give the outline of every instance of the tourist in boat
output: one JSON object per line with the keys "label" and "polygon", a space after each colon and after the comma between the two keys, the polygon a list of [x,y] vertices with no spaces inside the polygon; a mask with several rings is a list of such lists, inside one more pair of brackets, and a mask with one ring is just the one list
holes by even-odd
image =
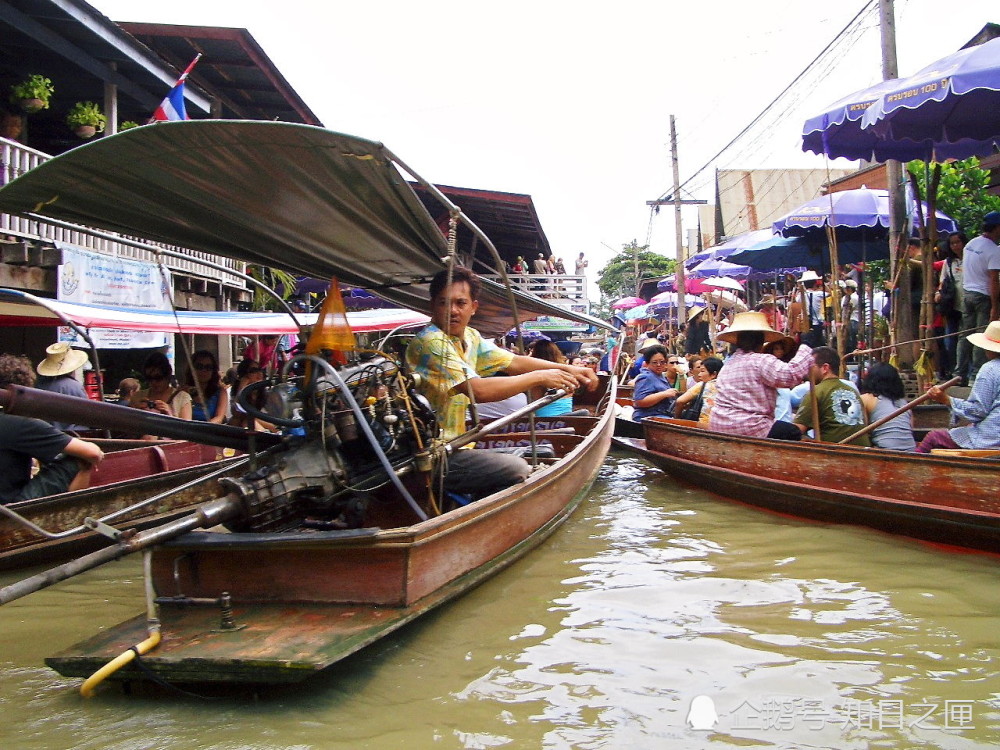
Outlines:
{"label": "tourist in boat", "polygon": [[647,417],[653,416],[674,417],[674,406],[676,398],[683,392],[685,380],[678,370],[678,366],[682,359],[681,355],[670,355],[662,345],[657,344],[645,349],[646,364],[635,381],[633,389],[633,420],[638,422]]}
{"label": "tourist in boat", "polygon": [[[679,418],[695,420],[704,427],[708,427],[709,417],[715,402],[717,387],[717,376],[723,368],[723,361],[715,357],[709,357],[700,362],[697,374],[699,382],[677,397],[674,407],[674,415]],[[690,409],[695,409],[694,413],[689,413]]]}
{"label": "tourist in boat", "polygon": [[[41,420],[12,415],[0,412],[0,503],[8,503],[83,489],[89,486],[93,467],[103,459],[104,454],[100,447],[91,442],[72,437]],[[34,387],[35,377],[31,362],[25,356],[0,355],[0,387],[11,385]],[[32,459],[39,461],[40,470],[32,477]]]}
{"label": "tourist in boat", "polygon": [[187,387],[192,399],[192,420],[202,421],[220,424],[224,422],[229,412],[229,395],[222,386],[218,363],[214,354],[207,350],[199,350],[192,355],[193,371],[189,371],[186,378]]}
{"label": "tourist in boat", "polygon": [[[813,410],[814,404],[818,415],[819,435],[814,435],[815,439],[824,442],[837,442],[852,435],[864,427],[864,410],[859,393],[853,384],[840,379],[839,374],[841,361],[837,351],[825,345],[813,350],[814,362],[810,371],[810,379],[814,385],[812,394],[804,398],[795,417],[794,422],[803,434],[814,428]],[[866,434],[851,441],[851,445],[870,447],[872,443]]]}
{"label": "tourist in boat", "polygon": [[[546,337],[533,342],[528,349],[528,354],[537,359],[557,363],[565,363],[565,358],[558,346]],[[574,412],[572,395],[568,394],[561,398],[536,410],[535,417],[546,417],[570,415]],[[544,396],[544,388],[532,388],[530,395],[531,400],[536,400]],[[583,367],[590,367],[588,361],[593,359],[589,357],[584,360]],[[596,369],[596,360],[594,360],[595,365],[592,369]],[[583,409],[582,413],[590,413]]]}
{"label": "tourist in boat", "polygon": [[[57,342],[46,348],[46,356],[38,365],[36,370],[39,377],[34,387],[38,389],[70,396],[87,399],[87,394],[83,386],[74,374],[89,358],[85,352],[71,348],[69,342]],[[46,420],[58,430],[79,432],[89,429],[87,426],[59,420]]]}
{"label": "tourist in boat", "polygon": [[[886,417],[906,404],[904,385],[897,370],[891,364],[878,362],[872,365],[861,384],[861,398],[869,423],[874,423]],[[908,411],[897,416],[883,425],[874,429],[871,434],[871,443],[876,447],[891,450],[913,452],[916,447],[912,429],[912,412]]]}
{"label": "tourist in boat", "polygon": [[764,344],[784,339],[783,335],[770,327],[760,312],[738,313],[727,331],[719,335],[719,340],[736,345],[736,351],[727,360],[718,378],[715,404],[710,415],[709,428],[715,431],[751,437],[801,440],[801,431],[791,423],[775,420],[777,388],[794,386],[806,378],[813,360],[811,347],[802,344],[788,363],[762,351]]}
{"label": "tourist in boat", "polygon": [[146,359],[143,366],[143,375],[148,385],[147,388],[137,391],[133,396],[130,403],[132,407],[189,420],[192,415],[192,400],[186,389],[172,385],[173,370],[167,357],[161,352],[153,352]]}
{"label": "tourist in boat", "polygon": [[[592,370],[515,354],[496,346],[468,325],[477,310],[481,281],[469,269],[459,266],[452,269],[450,286],[448,270],[437,273],[430,284],[432,322],[413,338],[407,349],[406,359],[411,371],[422,376],[422,390],[438,417],[442,440],[452,440],[466,432],[466,418],[470,402],[498,401],[533,388],[564,389],[571,393],[579,387],[595,388],[599,381]],[[444,483],[446,491],[479,498],[524,480],[530,471],[527,462],[518,456],[470,448],[455,451],[449,458]],[[504,370],[510,377],[487,377]]]}
{"label": "tourist in boat", "polygon": [[968,399],[949,396],[942,388],[933,385],[928,391],[931,399],[949,407],[954,420],[967,419],[968,425],[930,431],[916,449],[918,453],[927,453],[936,448],[949,449],[1000,449],[1000,321],[991,321],[983,333],[971,333],[967,339],[972,345],[982,349],[986,360],[980,369]]}
{"label": "tourist in boat", "polygon": [[[277,431],[277,426],[257,418],[250,417],[240,402],[240,394],[246,387],[264,380],[264,370],[255,359],[242,359],[237,367],[235,374],[235,381],[231,387],[228,395],[231,406],[231,415],[229,423],[235,426],[260,431]],[[255,389],[247,396],[250,406],[258,410],[263,410],[265,397],[265,389]]]}

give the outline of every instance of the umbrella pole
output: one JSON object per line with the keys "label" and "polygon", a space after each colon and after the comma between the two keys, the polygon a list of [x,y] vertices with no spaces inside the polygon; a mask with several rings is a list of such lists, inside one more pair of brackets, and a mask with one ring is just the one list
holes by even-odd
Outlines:
{"label": "umbrella pole", "polygon": [[826,230],[828,238],[831,267],[831,285],[833,316],[833,332],[836,337],[838,354],[841,364],[839,376],[843,377],[846,368],[844,360],[845,346],[843,311],[839,291],[839,256],[836,233],[834,228],[828,224]]}

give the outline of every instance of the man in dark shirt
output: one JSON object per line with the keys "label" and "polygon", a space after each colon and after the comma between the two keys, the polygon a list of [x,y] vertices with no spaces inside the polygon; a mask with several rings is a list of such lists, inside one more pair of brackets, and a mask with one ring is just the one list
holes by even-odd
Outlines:
{"label": "man in dark shirt", "polygon": [[[92,467],[103,459],[103,451],[93,443],[70,437],[44,421],[0,413],[0,502],[6,503],[46,496],[84,488],[90,484]],[[0,388],[12,384],[30,387],[34,384],[34,372],[28,358],[0,354]],[[35,476],[31,477],[32,459],[38,460],[41,468]]]}

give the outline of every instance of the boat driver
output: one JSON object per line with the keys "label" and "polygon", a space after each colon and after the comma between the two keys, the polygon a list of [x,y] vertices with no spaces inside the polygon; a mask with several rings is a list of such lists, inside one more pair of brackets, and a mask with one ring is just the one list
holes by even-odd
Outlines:
{"label": "boat driver", "polygon": [[[592,389],[599,383],[596,374],[589,368],[547,361],[513,353],[497,346],[468,325],[477,310],[481,282],[467,267],[453,267],[450,286],[447,271],[439,272],[430,283],[431,321],[409,344],[406,355],[410,370],[422,377],[421,389],[437,415],[443,440],[451,440],[466,432],[466,416],[470,403],[499,401],[532,388],[564,389],[571,393],[581,387]],[[480,498],[525,480],[530,470],[528,463],[519,456],[476,449],[469,446],[457,451],[449,457],[444,483],[445,491]],[[503,370],[509,377],[487,377]]]}
{"label": "boat driver", "polygon": [[[92,468],[103,459],[104,453],[96,444],[72,437],[41,420],[12,415],[0,412],[0,503],[7,503],[47,496],[86,488],[90,484]],[[30,361],[25,357],[3,354],[0,358],[0,387],[11,385],[34,386],[35,375]],[[32,458],[39,462],[40,469],[32,478]]]}

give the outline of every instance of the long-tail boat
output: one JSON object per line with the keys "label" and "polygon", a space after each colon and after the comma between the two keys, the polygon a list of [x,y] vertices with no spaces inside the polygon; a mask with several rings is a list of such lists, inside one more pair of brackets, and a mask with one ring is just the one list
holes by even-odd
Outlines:
{"label": "long-tail boat", "polygon": [[648,418],[642,421],[646,439],[614,438],[617,445],[636,452],[677,479],[746,504],[786,514],[827,522],[856,524],[932,542],[1000,553],[1000,461],[992,458],[951,455],[927,455],[817,442],[798,442],[736,436],[707,430],[682,420]]}
{"label": "long-tail boat", "polygon": [[[604,378],[598,391],[574,394],[574,408],[587,407],[593,416],[534,423],[532,411],[565,395],[561,390],[447,443],[438,439],[436,421],[399,354],[403,343],[393,339],[369,354],[348,347],[310,348],[289,362],[283,383],[271,384],[266,413],[243,401],[249,413],[285,427],[292,433],[253,456],[255,470],[223,481],[226,495],[169,524],[120,537],[114,546],[0,590],[0,604],[130,552],[143,551],[148,612],[46,660],[65,676],[91,676],[81,689],[88,695],[104,678],[182,682],[284,683],[304,679],[469,589],[542,543],[581,503],[609,448],[614,422],[615,379]],[[256,122],[187,121],[134,129],[73,150],[30,171],[0,191],[0,210],[115,231],[320,277],[332,276],[416,310],[429,310],[428,280],[455,260],[457,225],[462,222],[501,262],[493,243],[457,207],[380,144],[307,126]],[[475,501],[438,492],[437,479],[449,452],[468,446],[521,451],[534,467],[526,481]],[[501,335],[522,319],[547,314],[607,324],[485,281],[473,326],[487,336]],[[440,199],[451,222],[447,240],[399,170],[403,170]],[[166,436],[171,418],[165,417],[149,430]],[[14,399],[31,396],[21,387],[11,389]],[[326,341],[322,322],[314,339]]]}

